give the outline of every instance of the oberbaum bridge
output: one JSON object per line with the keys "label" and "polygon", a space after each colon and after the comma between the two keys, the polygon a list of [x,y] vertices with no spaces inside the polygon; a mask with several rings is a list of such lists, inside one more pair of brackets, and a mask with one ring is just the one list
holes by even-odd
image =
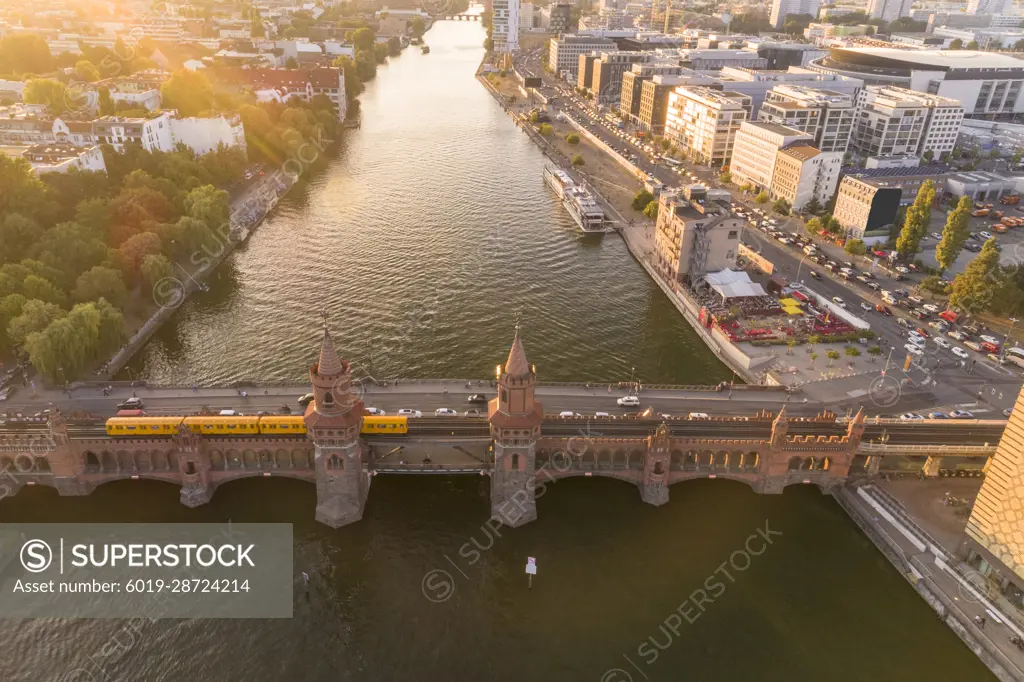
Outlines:
{"label": "oberbaum bridge", "polygon": [[[825,493],[849,480],[877,476],[887,460],[920,463],[920,475],[937,476],[944,462],[988,466],[1006,422],[957,421],[913,423],[867,418],[862,410],[844,422],[828,411],[811,418],[788,418],[784,404],[776,415],[765,410],[753,416],[701,419],[675,418],[568,418],[545,414],[535,395],[537,371],[528,361],[518,328],[505,364],[497,368],[497,396],[489,402],[486,417],[410,418],[407,435],[362,434],[364,403],[348,362],[340,358],[325,324],[318,361],[308,371],[314,397],[303,415],[307,433],[205,436],[181,426],[175,435],[109,437],[101,420],[85,426],[71,423],[57,410],[44,425],[0,430],[0,485],[17,491],[26,485],[52,486],[61,495],[84,495],[107,482],[129,479],[151,479],[181,485],[180,501],[191,508],[208,502],[220,484],[244,478],[284,476],[316,483],[316,520],[335,528],[360,520],[374,475],[393,473],[467,474],[490,477],[491,515],[504,524],[517,527],[536,518],[536,489],[568,476],[601,476],[637,485],[642,501],[655,505],[667,503],[671,484],[694,479],[717,478],[745,482],[758,494],[780,494],[789,484],[815,484]],[[422,450],[445,464],[410,464],[396,458]]]}

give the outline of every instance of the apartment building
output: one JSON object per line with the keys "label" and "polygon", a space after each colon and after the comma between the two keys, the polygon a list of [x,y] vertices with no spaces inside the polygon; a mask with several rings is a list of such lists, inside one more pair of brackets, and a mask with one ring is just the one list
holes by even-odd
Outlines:
{"label": "apartment building", "polygon": [[732,195],[722,190],[709,190],[701,185],[682,187],[678,193],[666,192],[659,197],[659,209],[655,232],[654,267],[668,280],[694,286],[707,274],[735,268],[744,222],[731,214],[728,207]]}
{"label": "apartment building", "polygon": [[622,114],[634,122],[638,122],[643,83],[650,80],[656,75],[679,75],[686,69],[673,63],[654,63],[633,64],[631,69],[623,73],[621,89],[619,100],[619,109]]}
{"label": "apartment building", "polygon": [[642,82],[638,114],[634,121],[638,127],[655,135],[663,135],[665,130],[668,111],[668,103],[669,95],[678,87],[682,85],[703,85],[714,88],[718,87],[712,78],[693,72],[688,74],[670,75],[656,75]]}
{"label": "apartment building", "polygon": [[820,73],[804,67],[791,66],[784,70],[755,69],[726,67],[722,69],[717,77],[722,83],[724,89],[749,95],[753,101],[752,119],[758,115],[760,108],[767,99],[768,92],[782,85],[792,85],[834,92],[849,96],[855,101],[858,93],[864,86],[864,80],[834,74]]}
{"label": "apartment building", "polygon": [[616,44],[612,39],[578,35],[562,35],[549,41],[548,66],[558,74],[565,72],[575,75],[577,73],[580,55],[618,49]]}
{"label": "apartment building", "polygon": [[812,135],[774,123],[745,121],[741,124],[736,134],[730,169],[734,182],[740,185],[750,183],[758,189],[770,190],[772,183],[776,159],[780,150],[796,142],[813,143]]}
{"label": "apartment building", "polygon": [[813,145],[823,152],[847,152],[856,110],[854,100],[850,95],[834,91],[817,89],[799,85],[783,84],[770,89],[758,113],[758,121],[774,123],[805,132],[813,137]]}
{"label": "apartment building", "polygon": [[633,65],[649,63],[654,60],[655,55],[651,53],[643,53],[624,51],[602,52],[599,58],[594,60],[592,80],[589,88],[598,104],[614,104],[619,102],[622,86],[623,74],[630,70]]}
{"label": "apartment building", "polygon": [[911,8],[912,0],[868,0],[867,11],[869,17],[875,19],[881,19],[887,22],[892,22],[899,18],[911,15]]}
{"label": "apartment building", "polygon": [[320,67],[293,69],[247,68],[233,67],[210,67],[203,72],[208,78],[216,83],[233,86],[252,91],[259,101],[275,101],[286,102],[292,97],[297,97],[304,101],[308,101],[317,95],[326,95],[334,105],[339,120],[344,120],[347,113],[347,98],[345,92],[345,75],[342,68]]}
{"label": "apartment building", "polygon": [[6,147],[2,152],[13,157],[19,156],[28,161],[34,172],[38,175],[53,172],[59,172],[66,173],[73,169],[81,171],[96,171],[106,173],[106,167],[101,148],[97,146],[78,147],[67,143],[52,143],[35,145],[19,148]]}
{"label": "apartment building", "polygon": [[520,0],[492,0],[492,29],[493,51],[500,53],[510,53],[518,51],[519,17]]}
{"label": "apartment building", "polygon": [[857,238],[870,245],[887,241],[898,211],[902,192],[898,187],[882,187],[868,179],[864,179],[851,176],[844,176],[839,185],[833,217],[843,226],[847,238]]}
{"label": "apartment building", "polygon": [[1024,511],[1024,389],[1017,399],[995,453],[987,468],[987,473],[968,519],[965,542],[962,548],[967,563],[995,584],[1000,593],[1018,608],[1024,608]]}
{"label": "apartment building", "polygon": [[776,28],[780,28],[785,24],[786,18],[790,15],[797,15],[802,14],[809,15],[813,18],[817,18],[821,4],[820,0],[773,0],[771,7],[769,18],[772,27]]}
{"label": "apartment building", "polygon": [[855,124],[853,128],[852,145],[871,156],[914,154],[924,156],[929,152],[939,159],[953,150],[964,115],[963,105],[956,100],[897,87],[876,85],[866,87],[858,95]]}
{"label": "apartment building", "polygon": [[750,119],[751,97],[728,91],[717,91],[705,86],[679,86],[668,96],[665,135],[690,157],[696,163],[719,167],[728,164],[732,156],[734,140],[741,124]]}
{"label": "apartment building", "polygon": [[769,194],[775,199],[784,199],[793,208],[799,210],[814,199],[823,207],[832,199],[838,183],[843,157],[842,152],[824,152],[808,144],[798,143],[777,151]]}

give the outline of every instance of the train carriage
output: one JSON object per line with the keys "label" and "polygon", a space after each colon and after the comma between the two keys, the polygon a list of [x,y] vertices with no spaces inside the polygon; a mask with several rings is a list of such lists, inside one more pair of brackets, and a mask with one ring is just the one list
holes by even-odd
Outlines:
{"label": "train carriage", "polygon": [[266,435],[298,435],[307,433],[305,421],[303,416],[273,416],[269,415],[260,418],[259,427],[259,433]]}
{"label": "train carriage", "polygon": [[405,434],[409,431],[407,425],[408,421],[408,417],[370,416],[364,416],[361,434],[384,434],[388,435],[399,434]]}
{"label": "train carriage", "polygon": [[107,419],[106,430],[108,436],[125,437],[137,437],[170,436],[176,434],[183,420],[182,416],[171,416],[167,417],[120,417]]}
{"label": "train carriage", "polygon": [[184,418],[185,425],[194,433],[216,436],[230,436],[242,434],[258,434],[260,417],[252,416],[193,416]]}

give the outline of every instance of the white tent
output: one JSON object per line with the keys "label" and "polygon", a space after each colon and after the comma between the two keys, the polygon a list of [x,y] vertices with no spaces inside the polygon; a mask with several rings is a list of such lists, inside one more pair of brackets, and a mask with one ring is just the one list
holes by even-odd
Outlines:
{"label": "white tent", "polygon": [[722,297],[723,301],[731,298],[763,296],[767,294],[760,284],[751,281],[747,273],[734,271],[728,269],[713,273],[705,274],[705,281],[716,293]]}

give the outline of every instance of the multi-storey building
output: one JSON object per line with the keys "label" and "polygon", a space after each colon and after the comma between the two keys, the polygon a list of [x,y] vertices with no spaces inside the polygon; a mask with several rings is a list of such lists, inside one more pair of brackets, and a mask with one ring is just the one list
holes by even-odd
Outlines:
{"label": "multi-storey building", "polygon": [[680,86],[669,94],[665,133],[666,137],[687,153],[694,162],[714,166],[722,166],[728,164],[732,154],[734,138],[742,123],[750,118],[751,98],[735,92],[713,90],[704,86]]}
{"label": "multi-storey building", "polygon": [[619,99],[619,109],[622,114],[634,122],[639,122],[639,113],[643,84],[648,81],[656,75],[677,75],[686,70],[682,67],[671,63],[662,64],[656,63],[648,63],[634,64],[631,69],[623,73],[621,91]]}
{"label": "multi-storey building", "polygon": [[899,18],[909,16],[911,12],[911,8],[912,0],[869,0],[867,8],[868,12],[868,16],[874,19],[881,19],[887,22],[892,22]]}
{"label": "multi-storey building", "polygon": [[599,53],[592,53],[588,54],[581,54],[578,59],[576,86],[577,88],[589,91],[593,84],[594,64],[599,58]]}
{"label": "multi-storey building", "polygon": [[67,173],[71,170],[106,172],[106,167],[101,148],[97,146],[80,147],[67,143],[55,143],[35,145],[22,148],[5,148],[3,152],[12,156],[20,156],[27,160],[36,174],[55,172]]}
{"label": "multi-storey building", "polygon": [[853,145],[871,156],[914,154],[941,157],[953,150],[963,118],[963,106],[955,100],[891,86],[867,86],[858,96],[856,118],[852,138]]}
{"label": "multi-storey building", "polygon": [[749,95],[752,99],[752,118],[757,116],[761,107],[766,100],[768,91],[785,84],[827,90],[849,96],[855,100],[858,93],[864,86],[863,80],[837,75],[820,73],[801,67],[792,66],[785,70],[752,69],[727,67],[722,69],[717,77],[722,83],[724,89]]}
{"label": "multi-storey building", "polygon": [[567,3],[560,3],[551,6],[545,10],[547,13],[547,20],[545,28],[550,32],[556,34],[568,34],[577,31],[577,23],[572,16],[572,6]]}
{"label": "multi-storey building", "polygon": [[593,76],[590,90],[599,104],[613,104],[619,101],[622,88],[622,82],[623,74],[631,69],[634,64],[642,64],[652,62],[655,55],[648,53],[643,53],[623,51],[602,52],[599,58],[593,61]]}
{"label": "multi-storey building", "polygon": [[820,0],[773,0],[769,18],[771,25],[775,28],[781,28],[785,22],[787,17],[791,15],[809,15],[813,18],[817,18],[821,4]]}
{"label": "multi-storey building", "polygon": [[843,157],[842,152],[824,152],[810,145],[797,143],[777,152],[771,185],[769,190],[772,198],[785,200],[795,209],[801,209],[814,199],[821,206],[825,206],[832,198],[836,190]]}
{"label": "multi-storey building", "polygon": [[343,69],[325,67],[290,69],[249,68],[229,67],[212,67],[203,71],[211,81],[253,91],[258,100],[287,102],[291,97],[297,97],[304,101],[308,101],[317,95],[324,95],[333,103],[339,120],[343,120],[347,113],[347,98],[345,92],[345,75]]}
{"label": "multi-storey building", "polygon": [[987,468],[987,472],[971,511],[961,552],[966,555],[966,562],[976,569],[1017,608],[1024,608],[1024,390],[1021,390],[995,453]]}
{"label": "multi-storey building", "polygon": [[1013,6],[1013,0],[968,0],[966,14],[971,15],[1000,15],[1008,12]]}
{"label": "multi-storey building", "polygon": [[519,14],[520,0],[492,0],[492,29],[493,51],[500,53],[518,52]]}
{"label": "multi-storey building", "polygon": [[934,184],[937,196],[942,196],[951,190],[946,183],[951,178],[952,171],[948,166],[938,164],[920,165],[918,157],[913,157],[919,163],[905,166],[903,161],[897,161],[900,157],[881,159],[871,157],[873,167],[848,169],[843,176],[858,178],[880,188],[895,188],[901,191],[900,204],[904,206],[912,204],[922,184],[929,179]]}
{"label": "multi-storey building", "polygon": [[868,245],[888,241],[900,205],[901,189],[892,187],[881,187],[869,180],[845,175],[839,185],[833,216],[845,230],[846,237],[861,239]]}
{"label": "multi-storey building", "polygon": [[655,233],[654,266],[668,280],[695,286],[706,274],[735,268],[744,222],[731,214],[728,208],[731,194],[720,190],[707,190],[701,184],[685,187],[678,193],[666,192],[661,195]]}
{"label": "multi-storey building", "polygon": [[812,136],[804,132],[773,123],[745,121],[741,124],[736,134],[730,169],[734,181],[738,184],[752,184],[758,189],[770,189],[774,173],[774,169],[778,151],[796,142],[813,143]]}
{"label": "multi-storey building", "polygon": [[562,35],[557,38],[553,38],[549,42],[548,67],[559,74],[566,72],[573,74],[577,73],[580,55],[598,51],[613,50],[617,48],[616,43],[611,39],[577,35]]}
{"label": "multi-storey building", "polygon": [[670,75],[655,75],[641,84],[641,91],[638,112],[634,120],[638,127],[655,135],[662,135],[665,130],[668,108],[669,95],[680,85],[714,85],[714,80],[709,77],[691,72],[690,74]]}
{"label": "multi-storey building", "polygon": [[855,107],[853,98],[845,94],[827,90],[820,90],[799,85],[781,84],[769,91],[758,113],[758,120],[782,125],[802,131],[812,136],[814,146],[824,152],[846,152],[854,123]]}

